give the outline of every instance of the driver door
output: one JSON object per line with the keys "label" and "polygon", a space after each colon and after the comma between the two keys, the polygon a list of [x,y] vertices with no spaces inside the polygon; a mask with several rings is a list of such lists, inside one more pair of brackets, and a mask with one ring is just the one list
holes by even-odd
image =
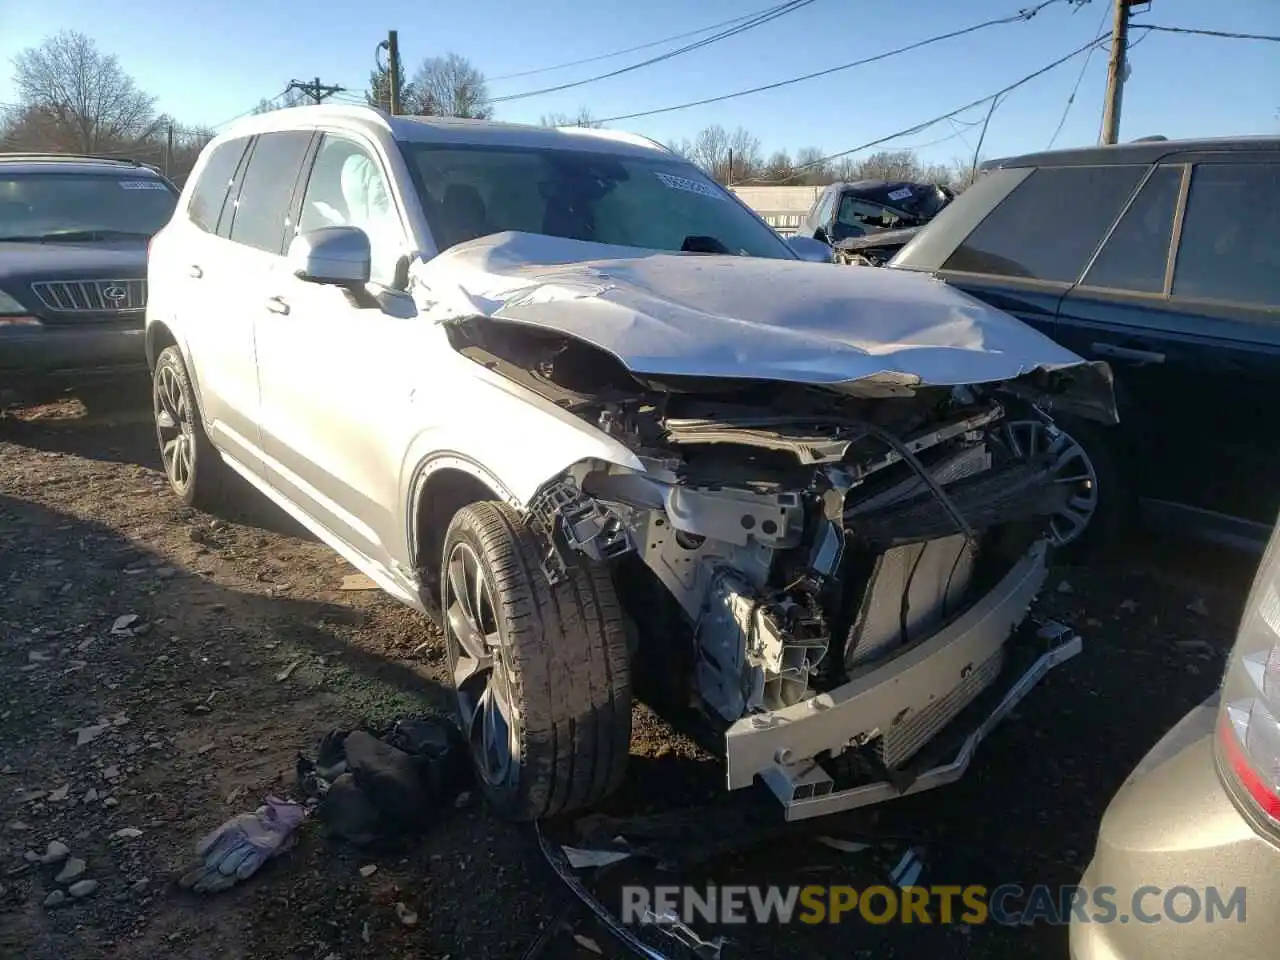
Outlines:
{"label": "driver door", "polygon": [[385,165],[373,147],[342,135],[324,133],[295,206],[293,235],[328,226],[356,226],[369,235],[372,254],[371,282],[361,290],[299,280],[283,263],[265,294],[268,308],[257,316],[256,335],[264,464],[272,484],[328,531],[377,566],[391,568],[404,537],[399,518],[401,459],[407,442],[404,412],[414,398],[414,376],[425,361],[417,341],[421,332],[412,298],[397,285],[397,265],[408,249],[407,232],[389,190]]}

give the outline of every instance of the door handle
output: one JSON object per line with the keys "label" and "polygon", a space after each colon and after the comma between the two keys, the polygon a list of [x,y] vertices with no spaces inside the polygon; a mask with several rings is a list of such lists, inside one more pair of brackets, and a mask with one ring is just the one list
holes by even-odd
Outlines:
{"label": "door handle", "polygon": [[1163,364],[1166,358],[1164,353],[1142,349],[1127,347],[1107,342],[1093,342],[1091,346],[1092,351],[1101,356],[1145,364]]}
{"label": "door handle", "polygon": [[198,265],[193,264],[188,267],[187,273],[190,278],[198,279],[203,276],[202,268]]}
{"label": "door handle", "polygon": [[278,296],[274,296],[267,299],[266,304],[267,310],[273,313],[281,315],[288,315],[290,311],[289,303],[282,297]]}

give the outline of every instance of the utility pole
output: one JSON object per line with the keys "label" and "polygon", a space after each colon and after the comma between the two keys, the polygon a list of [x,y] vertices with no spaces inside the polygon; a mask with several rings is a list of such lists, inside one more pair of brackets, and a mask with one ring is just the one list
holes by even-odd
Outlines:
{"label": "utility pole", "polygon": [[1108,69],[1108,78],[1100,141],[1104,145],[1117,143],[1118,138],[1124,82],[1127,69],[1127,54],[1129,9],[1134,0],[1114,0],[1112,41]]}
{"label": "utility pole", "polygon": [[321,83],[320,78],[316,77],[313,82],[303,82],[291,80],[288,86],[287,91],[296,89],[309,97],[318,105],[326,98],[340,92],[344,92],[345,88],[335,85],[325,85]]}
{"label": "utility pole", "polygon": [[[389,30],[387,39],[379,43],[375,51],[375,64],[386,76],[389,114],[398,116],[401,112],[401,98],[400,79],[401,73],[398,43],[398,32],[394,30]],[[386,67],[379,61],[377,53],[385,49],[388,54]]]}
{"label": "utility pole", "polygon": [[728,174],[726,186],[731,185],[734,177],[734,162],[733,149],[729,147],[728,154]]}
{"label": "utility pole", "polygon": [[174,148],[174,126],[171,120],[167,125],[167,133],[163,167],[165,176],[170,178],[172,165]]}

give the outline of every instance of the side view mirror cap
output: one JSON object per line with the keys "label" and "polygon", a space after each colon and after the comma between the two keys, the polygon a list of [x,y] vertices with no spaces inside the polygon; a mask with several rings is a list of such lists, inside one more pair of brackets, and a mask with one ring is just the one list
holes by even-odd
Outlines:
{"label": "side view mirror cap", "polygon": [[296,277],[308,282],[346,286],[358,286],[369,282],[371,269],[371,248],[368,236],[362,229],[352,226],[332,226],[315,229],[298,235],[291,241],[286,256],[289,269]]}
{"label": "side view mirror cap", "polygon": [[788,244],[800,259],[808,262],[829,263],[833,261],[833,249],[821,240],[812,237],[794,236],[787,239]]}

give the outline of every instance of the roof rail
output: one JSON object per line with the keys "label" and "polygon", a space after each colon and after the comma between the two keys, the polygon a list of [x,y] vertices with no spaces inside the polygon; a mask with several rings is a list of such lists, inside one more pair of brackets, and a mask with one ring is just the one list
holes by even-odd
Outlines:
{"label": "roof rail", "polygon": [[92,161],[118,164],[124,166],[152,168],[148,165],[136,159],[86,154],[23,152],[0,152],[0,162],[26,162],[30,161],[77,162]]}

